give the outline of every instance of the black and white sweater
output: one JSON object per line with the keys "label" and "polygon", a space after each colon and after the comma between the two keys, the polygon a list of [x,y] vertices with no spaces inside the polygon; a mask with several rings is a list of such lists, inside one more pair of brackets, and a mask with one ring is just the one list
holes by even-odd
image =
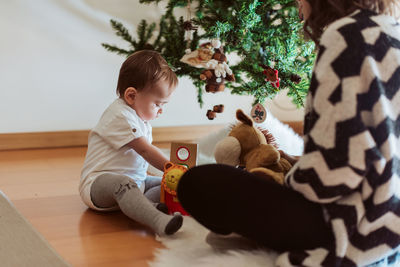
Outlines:
{"label": "black and white sweater", "polygon": [[279,266],[400,266],[400,81],[400,26],[394,18],[364,10],[359,10],[349,16],[340,19],[329,25],[321,38],[321,44],[307,100],[305,123],[305,149],[304,154],[286,177],[286,185],[301,193],[309,200],[320,203],[323,207],[326,219],[332,228],[336,240],[332,247],[320,248],[307,251],[292,251],[281,254],[276,261]]}

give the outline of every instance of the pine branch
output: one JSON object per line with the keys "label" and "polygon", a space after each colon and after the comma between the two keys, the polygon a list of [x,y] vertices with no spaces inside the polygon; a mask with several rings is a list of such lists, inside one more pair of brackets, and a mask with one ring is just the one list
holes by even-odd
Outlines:
{"label": "pine branch", "polygon": [[[295,0],[189,0],[195,7],[193,22],[200,27],[201,31],[194,31],[190,49],[195,50],[203,39],[219,38],[223,43],[225,53],[233,52],[242,58],[239,63],[231,68],[235,75],[236,81],[232,83],[226,83],[227,88],[231,88],[231,93],[242,95],[253,95],[256,102],[261,102],[268,98],[272,98],[282,89],[288,89],[288,95],[298,107],[304,104],[304,100],[310,83],[315,56],[315,47],[313,43],[305,41],[303,34],[301,33],[302,25],[298,18]],[[142,20],[137,28],[137,40],[133,39],[126,28],[120,23],[113,21],[112,26],[118,35],[130,44],[133,49],[127,50],[106,44],[101,44],[108,50],[125,56],[149,45],[153,46],[155,50],[159,51],[175,71],[178,76],[189,76],[198,90],[198,102],[203,105],[202,95],[205,83],[199,79],[200,70],[180,62],[188,43],[185,39],[185,31],[182,26],[184,21],[183,17],[178,18],[174,17],[174,9],[187,6],[187,0],[168,0],[166,10],[158,24],[158,33],[153,43],[153,34],[156,29],[156,24]],[[281,81],[280,89],[274,88],[270,83],[265,81],[265,76],[259,64],[269,65],[278,70]],[[149,4],[158,4],[162,0],[140,0],[140,3]],[[295,83],[291,80],[294,75],[298,75],[302,81]]]}
{"label": "pine branch", "polygon": [[106,49],[111,52],[117,53],[118,55],[129,56],[132,52],[131,50],[127,50],[119,48],[118,47],[114,45],[110,45],[105,43],[100,44]]}
{"label": "pine branch", "polygon": [[111,18],[110,22],[112,27],[116,32],[116,35],[121,37],[123,39],[133,45],[131,46],[134,47],[135,47],[136,43],[132,38],[132,37],[129,33],[129,32],[123,25],[123,24],[115,20],[112,20]]}

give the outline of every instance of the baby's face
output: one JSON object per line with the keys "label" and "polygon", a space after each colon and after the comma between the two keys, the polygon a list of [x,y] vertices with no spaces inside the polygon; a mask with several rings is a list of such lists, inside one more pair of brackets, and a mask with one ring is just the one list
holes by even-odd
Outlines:
{"label": "baby's face", "polygon": [[137,96],[135,100],[134,108],[136,112],[140,118],[146,121],[152,120],[156,118],[162,114],[163,108],[164,105],[169,102],[170,97],[175,88],[170,88],[168,82],[161,80],[149,88],[146,88],[139,92],[138,92]]}

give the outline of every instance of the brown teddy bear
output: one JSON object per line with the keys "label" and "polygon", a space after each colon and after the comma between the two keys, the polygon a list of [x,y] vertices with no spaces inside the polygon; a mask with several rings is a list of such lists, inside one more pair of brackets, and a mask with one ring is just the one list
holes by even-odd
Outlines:
{"label": "brown teddy bear", "polygon": [[226,164],[236,166],[243,166],[248,171],[276,182],[280,184],[284,184],[284,178],[286,174],[292,166],[286,159],[280,157],[280,153],[272,144],[268,144],[265,135],[253,125],[253,121],[240,109],[236,113],[236,117],[240,122],[234,126],[227,137],[217,143],[214,154],[217,163]]}

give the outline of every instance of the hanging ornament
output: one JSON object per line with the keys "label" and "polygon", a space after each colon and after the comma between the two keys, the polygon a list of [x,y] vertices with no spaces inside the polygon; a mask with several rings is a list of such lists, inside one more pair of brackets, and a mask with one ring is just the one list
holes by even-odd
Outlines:
{"label": "hanging ornament", "polygon": [[217,113],[222,113],[224,110],[224,105],[222,104],[218,104],[220,105],[214,105],[213,107],[213,111]]}
{"label": "hanging ornament", "polygon": [[191,13],[190,0],[188,0],[187,3],[187,17],[185,21],[183,22],[182,26],[185,31],[185,39],[187,46],[186,50],[185,51],[186,54],[190,54],[191,52],[190,47],[192,40],[193,36],[192,38],[193,31],[195,31],[199,28],[196,26],[195,26],[191,17]]}
{"label": "hanging ornament", "polygon": [[[225,81],[234,81],[235,79],[232,71],[227,64],[223,61],[219,61],[215,59],[211,59],[206,65],[206,69],[200,74],[200,79],[207,82],[206,83],[205,91],[214,93],[224,91],[225,87]],[[217,58],[225,58],[225,55],[218,55]]]}
{"label": "hanging ornament", "polygon": [[278,70],[272,68],[263,64],[260,64],[260,66],[264,69],[263,74],[266,76],[265,81],[269,81],[271,85],[275,88],[279,88],[280,86],[280,81],[279,74]]}
{"label": "hanging ornament", "polygon": [[190,51],[183,56],[180,61],[194,67],[199,68],[206,68],[206,63],[207,65],[208,61],[212,59],[214,53],[213,48],[211,42],[206,42],[208,43],[201,44],[198,49],[194,51]]}
{"label": "hanging ornament", "polygon": [[215,112],[211,110],[207,110],[207,111],[206,115],[209,120],[214,120],[215,117],[216,119],[216,112]]}
{"label": "hanging ornament", "polygon": [[290,77],[290,80],[296,84],[299,84],[301,82],[301,78],[300,76],[296,74],[292,74]]}
{"label": "hanging ornament", "polygon": [[220,105],[214,105],[212,110],[207,110],[207,114],[206,115],[209,120],[213,120],[215,117],[216,119],[217,113],[222,113],[224,110],[224,105],[222,104],[218,104]]}
{"label": "hanging ornament", "polygon": [[267,113],[265,108],[259,103],[257,103],[252,109],[250,113],[251,116],[253,120],[257,123],[261,123],[265,121],[267,116]]}
{"label": "hanging ornament", "polygon": [[192,20],[186,20],[188,21],[184,21],[182,25],[183,29],[186,31],[194,31],[198,29],[198,28],[196,25],[195,27]]}

